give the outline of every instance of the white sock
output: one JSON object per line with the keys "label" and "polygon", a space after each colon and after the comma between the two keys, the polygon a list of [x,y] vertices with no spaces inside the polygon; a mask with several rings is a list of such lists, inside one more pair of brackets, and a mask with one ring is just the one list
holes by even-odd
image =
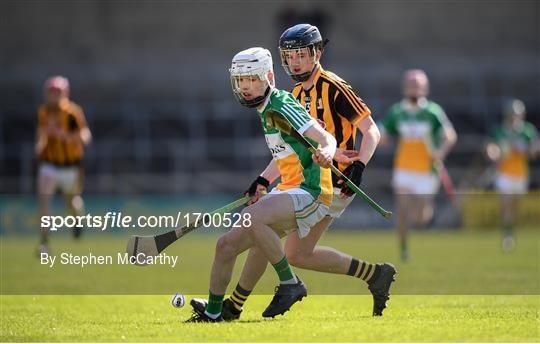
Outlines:
{"label": "white sock", "polygon": [[298,278],[297,280],[296,276],[293,276],[293,278],[285,281],[281,281],[280,284],[297,284],[298,282]]}
{"label": "white sock", "polygon": [[213,314],[206,311],[205,310],[204,314],[211,318],[215,320],[216,319],[221,315],[221,312],[217,314]]}

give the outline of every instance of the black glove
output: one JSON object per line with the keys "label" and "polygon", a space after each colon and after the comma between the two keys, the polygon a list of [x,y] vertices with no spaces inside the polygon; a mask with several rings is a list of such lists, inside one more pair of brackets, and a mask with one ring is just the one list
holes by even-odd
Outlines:
{"label": "black glove", "polygon": [[244,195],[254,196],[257,190],[257,186],[260,185],[264,186],[267,189],[270,184],[270,182],[265,178],[261,176],[258,176],[256,180],[252,182],[252,183],[248,189],[244,192]]}
{"label": "black glove", "polygon": [[[365,168],[365,164],[360,161],[355,161],[346,168],[342,173],[351,180],[356,186],[360,186],[362,179],[362,175]],[[340,179],[341,185],[341,192],[349,197],[353,195],[354,191],[347,185],[344,179]]]}

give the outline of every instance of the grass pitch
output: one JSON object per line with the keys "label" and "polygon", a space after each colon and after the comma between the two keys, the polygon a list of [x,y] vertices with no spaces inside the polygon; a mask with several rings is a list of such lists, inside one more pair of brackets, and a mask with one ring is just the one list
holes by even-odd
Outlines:
{"label": "grass pitch", "polygon": [[214,324],[187,324],[182,322],[190,316],[189,308],[173,309],[167,296],[2,296],[2,341],[115,342],[133,341],[138,342],[267,342],[283,341],[305,342],[374,341],[427,342],[442,341],[461,342],[465,341],[492,342],[535,342],[539,341],[538,326],[538,296],[393,296],[389,307],[382,318],[370,317],[371,299],[367,296],[310,296],[294,306],[291,312],[274,320],[264,320],[260,315],[272,296],[255,295],[246,302],[245,312],[239,322]]}
{"label": "grass pitch", "polygon": [[[260,315],[270,301],[276,279],[270,267],[247,303],[240,322],[219,324],[187,324],[182,322],[190,317],[190,306],[175,310],[170,304],[171,294],[182,291],[187,297],[206,296],[209,272],[217,232],[198,233],[185,237],[166,252],[180,256],[178,267],[93,266],[84,268],[66,266],[51,268],[41,266],[34,254],[36,238],[1,238],[1,341],[116,342],[138,341],[145,342],[274,342],[278,341],[305,342],[373,341],[426,342],[440,341],[497,342],[540,342],[539,237],[536,230],[518,232],[518,249],[509,255],[500,251],[499,232],[430,232],[416,233],[411,240],[411,261],[406,264],[399,263],[395,233],[355,232],[329,232],[320,242],[371,261],[397,261],[398,276],[385,315],[379,319],[371,317],[372,302],[364,283],[357,279],[296,269],[298,274],[306,281],[310,295],[284,316],[266,320]],[[64,252],[106,254],[124,250],[126,238],[118,236],[87,236],[80,242],[72,242],[67,236],[52,239],[54,253]],[[238,260],[232,285],[236,282],[243,258]]]}

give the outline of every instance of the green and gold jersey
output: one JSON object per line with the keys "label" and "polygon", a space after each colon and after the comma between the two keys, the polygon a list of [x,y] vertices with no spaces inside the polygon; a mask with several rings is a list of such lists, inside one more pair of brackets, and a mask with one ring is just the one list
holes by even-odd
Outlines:
{"label": "green and gold jersey", "polygon": [[432,151],[434,147],[438,147],[440,142],[439,137],[441,129],[446,126],[451,126],[443,109],[436,103],[425,99],[421,99],[419,106],[414,108],[410,107],[406,100],[392,106],[385,116],[382,122],[382,128],[389,134],[398,138],[398,146],[394,162],[394,169],[420,173],[429,173],[433,171],[433,166]]}
{"label": "green and gold jersey", "polygon": [[502,157],[498,164],[498,172],[518,178],[528,178],[528,164],[527,153],[531,147],[538,138],[538,134],[536,128],[530,123],[524,121],[521,125],[515,128],[511,128],[505,125],[501,125],[493,130],[490,135],[490,139],[500,147],[502,152]]}
{"label": "green and gold jersey", "polygon": [[312,160],[312,153],[305,147],[290,135],[267,125],[266,116],[268,112],[275,111],[285,117],[295,130],[302,135],[315,121],[296,100],[291,93],[281,90],[273,89],[263,110],[259,114],[268,146],[281,174],[281,181],[276,188],[283,190],[294,188],[300,188],[308,192],[317,200],[326,205],[330,205],[332,198],[332,185],[331,170],[322,168]]}

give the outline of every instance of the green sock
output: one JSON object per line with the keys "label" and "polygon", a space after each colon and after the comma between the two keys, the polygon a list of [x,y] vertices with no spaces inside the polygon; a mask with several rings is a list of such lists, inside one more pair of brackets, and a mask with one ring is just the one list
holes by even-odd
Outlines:
{"label": "green sock", "polygon": [[408,248],[407,246],[408,246],[406,241],[402,241],[400,245],[401,247],[401,251],[404,252],[404,251],[406,252]]}
{"label": "green sock", "polygon": [[503,229],[503,232],[504,236],[512,236],[514,232],[513,230],[513,226],[511,225],[505,225]]}
{"label": "green sock", "polygon": [[213,315],[218,315],[221,313],[222,309],[222,304],[224,297],[224,295],[217,295],[213,294],[210,290],[209,294],[208,303],[206,308],[205,311]]}
{"label": "green sock", "polygon": [[278,275],[280,282],[296,282],[296,278],[294,274],[293,273],[288,261],[285,256],[277,263],[276,264],[272,264]]}

